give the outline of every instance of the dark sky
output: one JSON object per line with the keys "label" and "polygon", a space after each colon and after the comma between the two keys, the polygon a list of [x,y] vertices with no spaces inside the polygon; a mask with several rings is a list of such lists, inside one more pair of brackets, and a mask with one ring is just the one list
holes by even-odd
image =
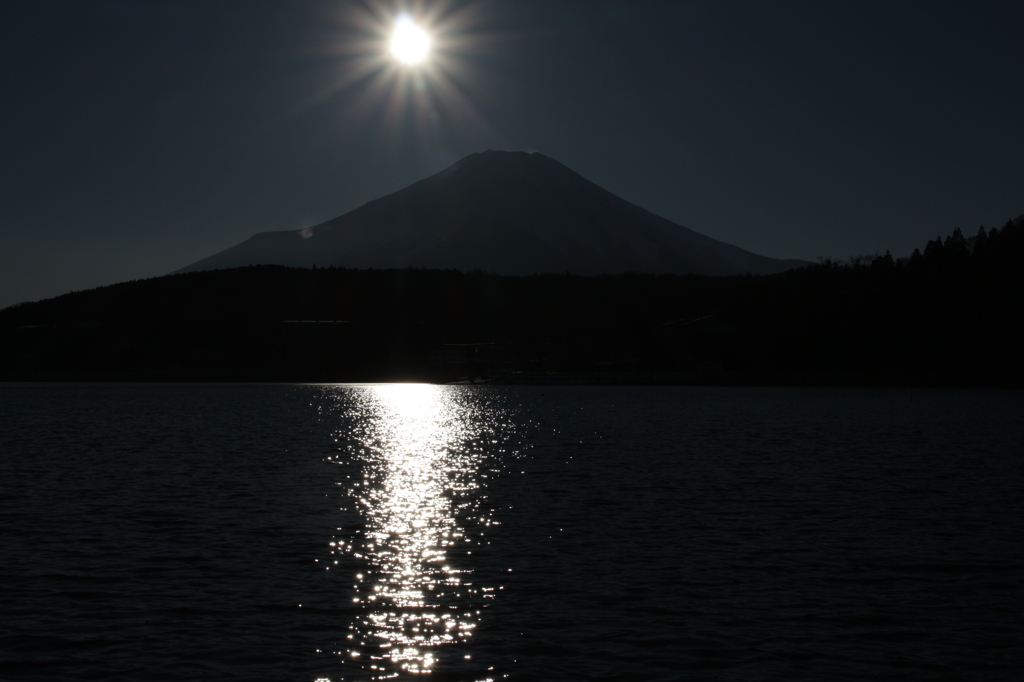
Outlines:
{"label": "dark sky", "polygon": [[[1024,2],[997,2],[843,2],[532,0],[398,3],[386,2],[219,0],[11,0],[0,5],[0,50],[3,62],[0,152],[0,306],[172,271],[263,231],[301,228],[335,217],[482,149],[540,150],[620,196],[687,227],[764,255],[816,259],[891,250],[897,257],[956,227],[995,226],[1024,211]],[[437,58],[416,84],[385,65],[375,27],[401,7],[419,7],[439,29]]]}

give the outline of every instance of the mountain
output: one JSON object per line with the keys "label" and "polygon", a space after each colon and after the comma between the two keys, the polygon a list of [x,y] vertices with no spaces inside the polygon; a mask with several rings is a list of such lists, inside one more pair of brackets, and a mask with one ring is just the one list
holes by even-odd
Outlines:
{"label": "mountain", "polygon": [[725,275],[746,273],[769,274],[808,264],[804,261],[767,258],[703,235],[651,213],[608,192],[558,162],[539,153],[488,151],[468,156],[439,173],[310,229],[258,233],[244,242],[179,270],[185,272],[264,264],[310,267],[315,265],[366,269],[414,267],[484,271],[512,275],[559,272],[587,275],[632,272]]}

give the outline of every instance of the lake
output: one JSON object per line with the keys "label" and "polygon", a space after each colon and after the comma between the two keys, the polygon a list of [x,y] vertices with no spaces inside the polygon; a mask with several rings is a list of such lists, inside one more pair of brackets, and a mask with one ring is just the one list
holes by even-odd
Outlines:
{"label": "lake", "polygon": [[971,390],[377,385],[0,385],[0,678],[7,680],[431,680],[1021,680],[1024,673],[1024,392]]}

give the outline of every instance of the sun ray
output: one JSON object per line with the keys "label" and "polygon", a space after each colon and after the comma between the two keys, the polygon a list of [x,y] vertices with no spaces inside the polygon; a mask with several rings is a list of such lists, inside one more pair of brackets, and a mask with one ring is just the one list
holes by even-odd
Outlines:
{"label": "sun ray", "polygon": [[[501,145],[501,141],[479,106],[493,106],[502,76],[475,59],[508,42],[510,36],[488,29],[488,22],[493,20],[493,7],[485,0],[422,2],[407,0],[398,9],[395,2],[363,0],[336,6],[325,15],[325,24],[332,27],[318,47],[307,48],[306,52],[327,67],[320,71],[319,80],[290,108],[286,116],[298,117],[313,109],[328,107],[335,109],[336,128],[323,130],[326,137],[343,137],[357,130],[384,154],[375,154],[370,164],[411,143],[416,147],[426,170],[429,160],[446,155],[442,152],[458,148]],[[413,64],[396,56],[392,36],[400,26],[419,27],[429,38],[429,53]]]}

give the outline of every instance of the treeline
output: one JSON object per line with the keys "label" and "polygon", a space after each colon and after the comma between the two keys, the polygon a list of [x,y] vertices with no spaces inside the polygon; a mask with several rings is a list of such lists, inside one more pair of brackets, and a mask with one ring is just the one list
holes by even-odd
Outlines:
{"label": "treeline", "polygon": [[[853,268],[862,268],[867,266],[876,271],[902,271],[918,275],[925,273],[946,275],[971,271],[977,272],[991,268],[1000,271],[1009,271],[1018,260],[1024,240],[1024,216],[1019,216],[999,228],[987,229],[982,225],[973,236],[966,237],[958,227],[944,239],[940,236],[926,244],[923,252],[916,248],[909,258],[894,259],[888,252],[883,256],[876,255],[871,257],[862,256],[850,259],[846,266]],[[839,267],[839,263],[824,258],[820,264],[829,267]]]}
{"label": "treeline", "polygon": [[511,382],[584,381],[590,382],[899,385],[1022,385],[1024,216],[966,239],[959,229],[904,258],[882,255],[814,265],[773,276],[723,277],[629,274],[588,277],[560,274],[509,277],[460,271],[309,269],[263,266],[175,275],[108,286],[0,311],[0,380],[322,381],[449,380],[478,377]]}

